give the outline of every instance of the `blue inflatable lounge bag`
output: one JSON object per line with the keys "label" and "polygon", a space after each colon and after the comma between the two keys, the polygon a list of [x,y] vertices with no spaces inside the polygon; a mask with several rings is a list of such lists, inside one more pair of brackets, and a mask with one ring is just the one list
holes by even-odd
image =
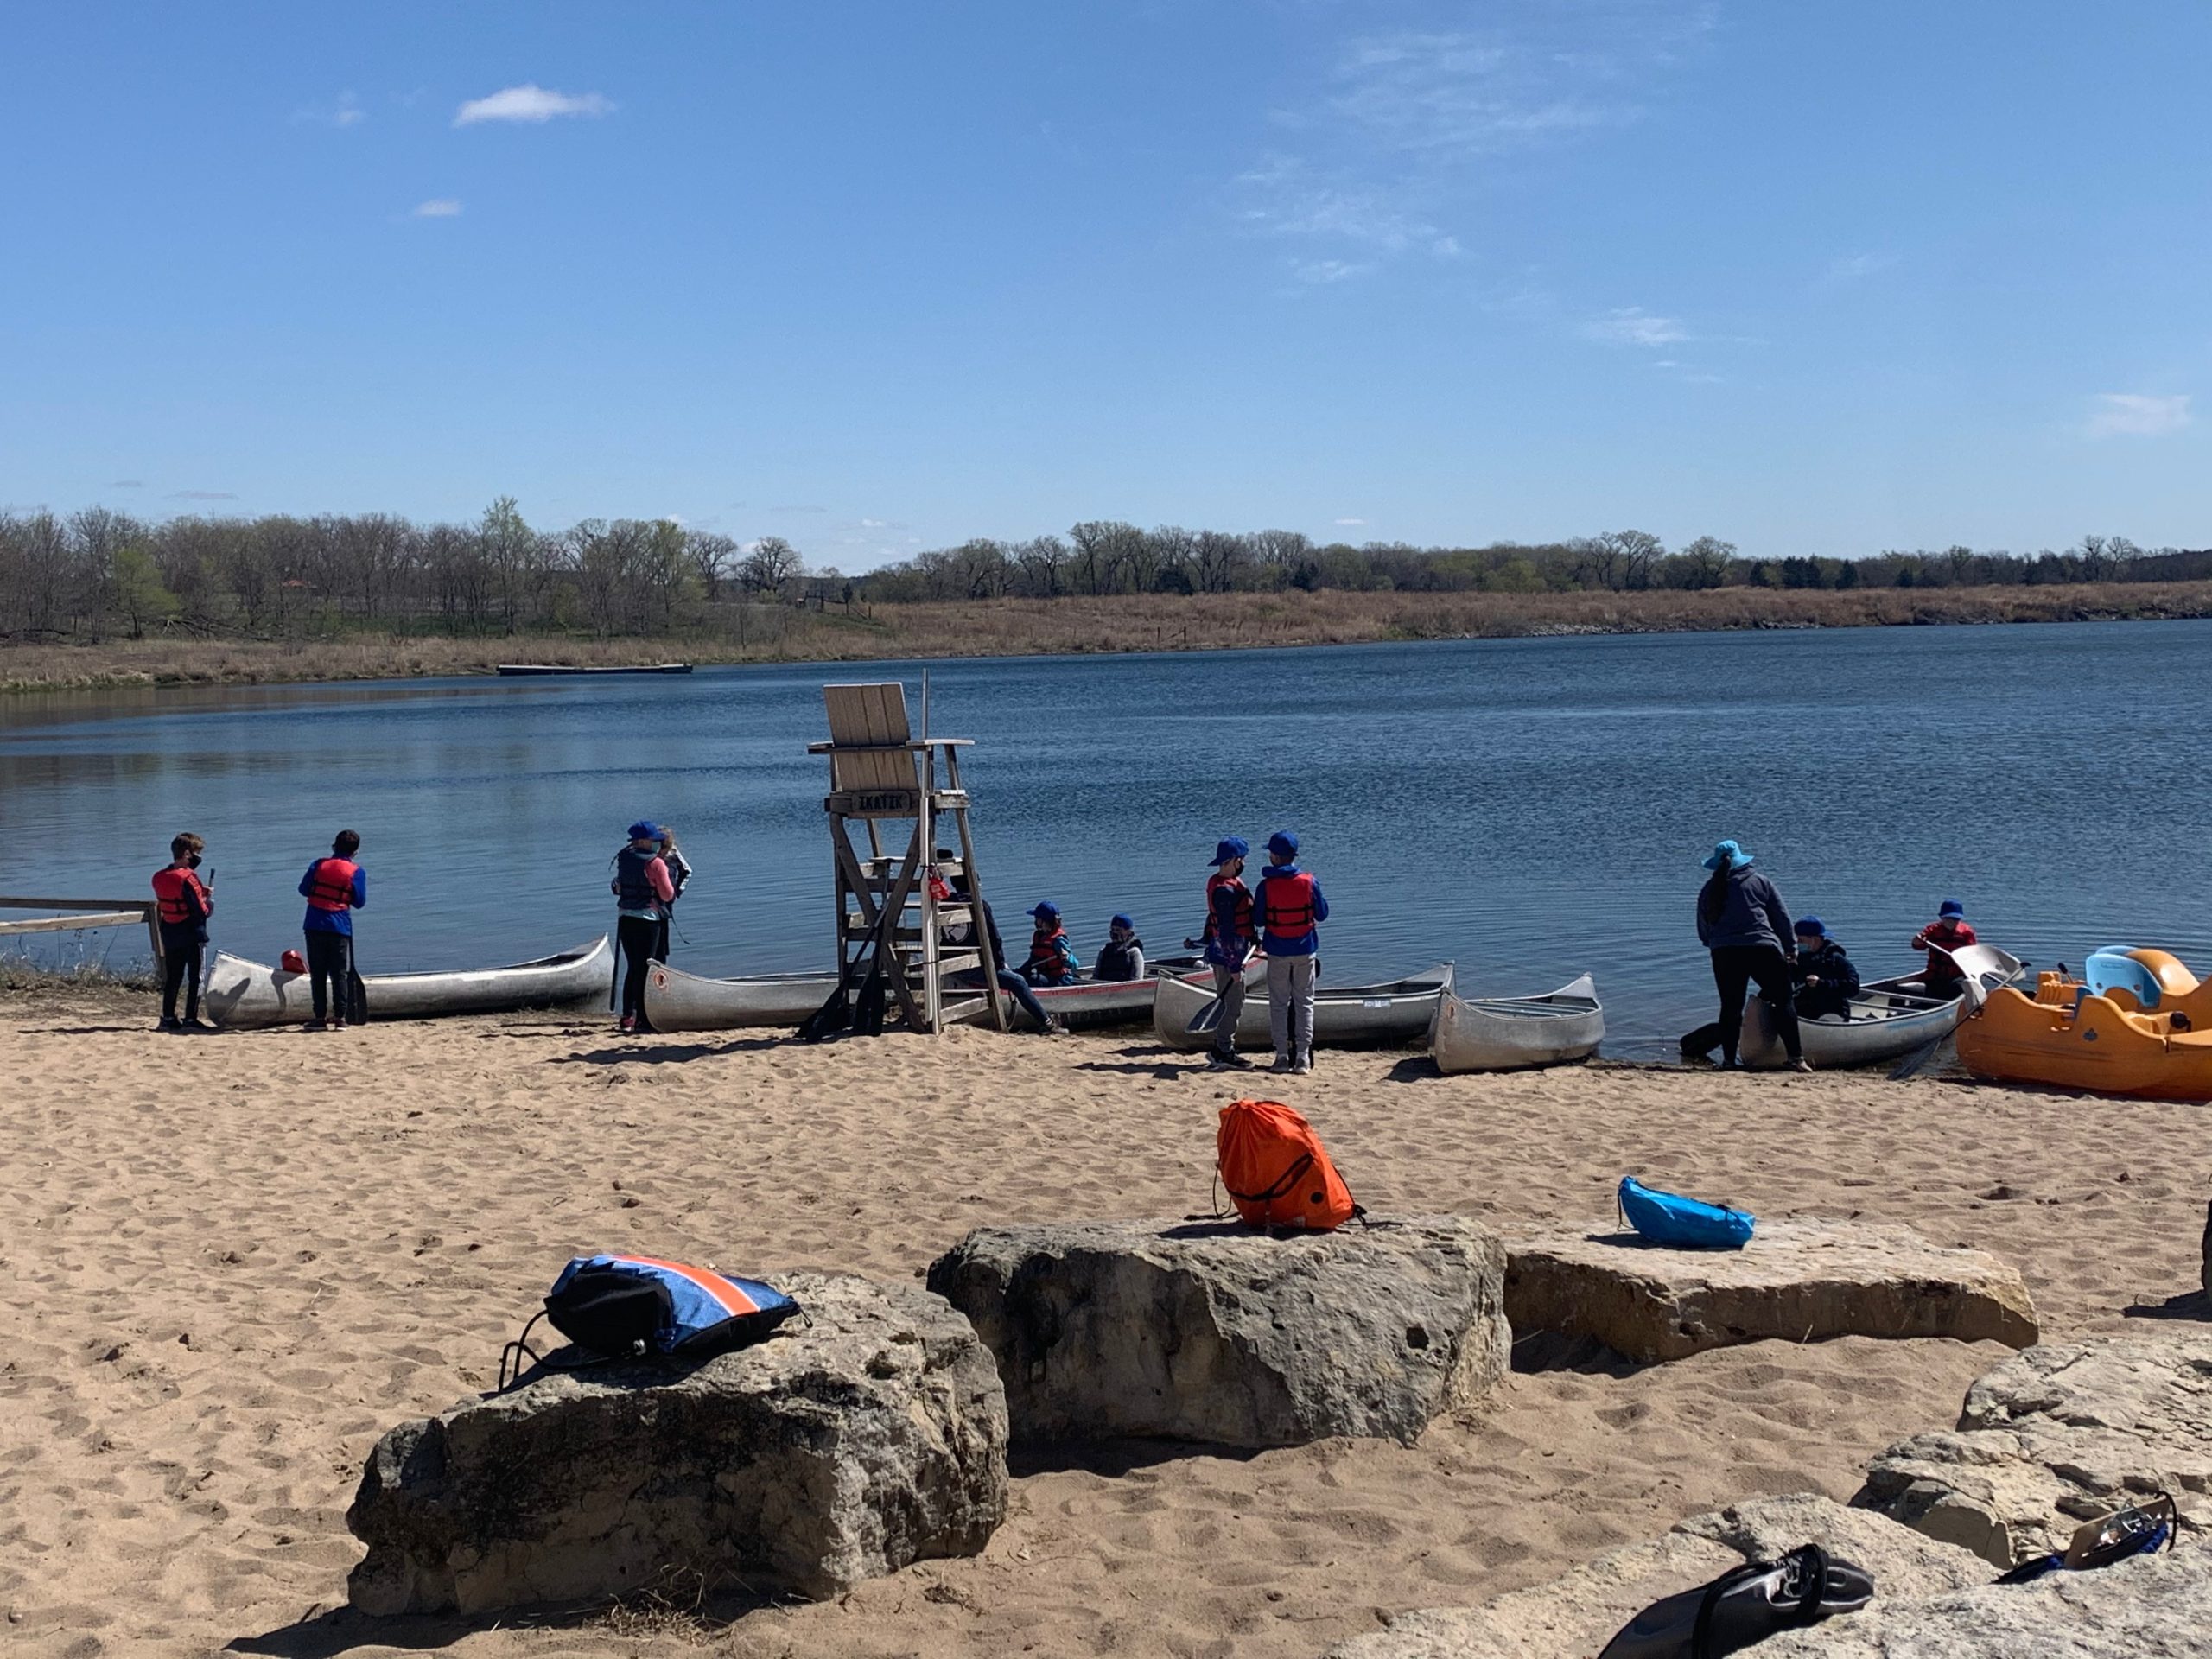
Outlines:
{"label": "blue inflatable lounge bag", "polygon": [[1623,1178],[1617,1198],[1622,1213],[1637,1234],[1658,1244],[1683,1249],[1735,1249],[1743,1248],[1752,1236],[1756,1218],[1750,1213],[1645,1187],[1632,1177]]}

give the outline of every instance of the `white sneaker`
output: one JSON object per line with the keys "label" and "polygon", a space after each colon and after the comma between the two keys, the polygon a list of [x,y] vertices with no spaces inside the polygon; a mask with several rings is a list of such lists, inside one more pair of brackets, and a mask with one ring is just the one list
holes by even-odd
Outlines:
{"label": "white sneaker", "polygon": [[1313,1067],[1313,1061],[1310,1056],[1300,1056],[1290,1068],[1294,1075],[1306,1075],[1312,1073]]}

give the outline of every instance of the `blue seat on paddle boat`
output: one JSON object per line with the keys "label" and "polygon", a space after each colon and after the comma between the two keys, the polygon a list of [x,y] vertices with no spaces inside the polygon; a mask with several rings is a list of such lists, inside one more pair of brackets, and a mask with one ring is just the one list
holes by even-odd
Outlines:
{"label": "blue seat on paddle boat", "polygon": [[2152,968],[2131,953],[2132,947],[2105,947],[2092,953],[2084,963],[2083,980],[2089,995],[2107,995],[2114,988],[2126,991],[2144,1012],[2157,1010],[2164,989]]}

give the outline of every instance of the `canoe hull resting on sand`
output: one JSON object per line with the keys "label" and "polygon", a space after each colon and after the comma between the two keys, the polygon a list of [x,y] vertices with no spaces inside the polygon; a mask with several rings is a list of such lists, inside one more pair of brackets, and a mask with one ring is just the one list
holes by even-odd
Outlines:
{"label": "canoe hull resting on sand", "polygon": [[[837,986],[836,975],[792,974],[728,979],[702,978],[655,962],[648,972],[645,993],[645,1020],[656,1032],[666,1032],[795,1027],[823,1004]],[[1096,1029],[1142,1022],[1151,1014],[1155,984],[1161,975],[1196,975],[1211,990],[1210,971],[1198,957],[1174,957],[1147,963],[1147,976],[1129,982],[1098,982],[1088,976],[1071,986],[1033,988],[1041,1004],[1071,1029]],[[988,1023],[987,1007],[969,1017],[967,1023]],[[1010,1019],[1018,1023],[1022,1018],[1008,996]],[[945,992],[950,1000],[963,995],[955,986]]]}
{"label": "canoe hull resting on sand", "polygon": [[[1315,991],[1313,1042],[1316,1047],[1406,1045],[1422,1040],[1434,1020],[1439,1000],[1452,989],[1454,966],[1446,962],[1405,979],[1377,984],[1338,988],[1323,985]],[[1209,979],[1160,980],[1152,1013],[1155,1032],[1162,1043],[1172,1048],[1192,1052],[1211,1046],[1219,1008]],[[1267,989],[1263,980],[1248,989],[1235,1036],[1236,1047],[1264,1050],[1272,1047]]]}
{"label": "canoe hull resting on sand", "polygon": [[[441,970],[363,976],[367,1014],[372,1021],[579,1006],[607,994],[615,955],[612,940],[603,934],[596,941],[554,956],[505,967],[472,970]],[[219,951],[213,960],[201,1006],[213,1023],[226,1028],[251,1028],[311,1020],[311,978]]]}
{"label": "canoe hull resting on sand", "polygon": [[[1918,975],[1905,976],[1867,982],[1852,1000],[1848,1019],[1799,1020],[1801,1044],[1806,1060],[1817,1070],[1879,1065],[1898,1060],[1950,1034],[1994,986],[2010,983],[2025,969],[2020,960],[1991,946],[1975,945],[1957,952],[1956,960],[1967,976],[1966,991],[1950,999],[1933,999],[1916,992]],[[1768,1068],[1783,1065],[1787,1058],[1766,1003],[1755,995],[1749,999],[1740,1047],[1740,1061],[1748,1067]]]}
{"label": "canoe hull resting on sand", "polygon": [[1440,1072],[1454,1073],[1522,1069],[1582,1060],[1596,1052],[1604,1036],[1604,1021],[1592,977],[1586,974],[1545,996],[1464,1000],[1449,992],[1440,997],[1430,1033],[1430,1046]]}
{"label": "canoe hull resting on sand", "polygon": [[1959,1057],[1970,1073],[1993,1081],[2043,1084],[2133,1097],[2195,1101],[2212,1100],[2212,984],[2201,984],[2178,960],[2163,950],[2140,949],[2102,954],[2124,955],[2145,967],[2147,975],[2133,982],[2093,975],[2088,983],[2051,971],[2042,974],[2033,999],[2013,987],[1998,990],[1956,1030]]}

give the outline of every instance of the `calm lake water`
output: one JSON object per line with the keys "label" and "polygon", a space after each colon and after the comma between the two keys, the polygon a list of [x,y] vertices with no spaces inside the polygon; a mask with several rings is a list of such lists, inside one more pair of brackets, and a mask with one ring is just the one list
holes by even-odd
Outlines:
{"label": "calm lake water", "polygon": [[[1463,989],[1530,994],[1594,970],[1619,1054],[1653,1053],[1709,1014],[1711,981],[1690,920],[1700,859],[1722,835],[1750,846],[1796,911],[1821,913],[1871,977],[1910,967],[1904,943],[1944,896],[1961,897],[1984,938],[2045,965],[2110,942],[2156,943],[2212,971],[2212,757],[2195,728],[2212,695],[2212,623],[2183,622],[1548,639],[1264,652],[931,664],[933,729],[977,740],[966,761],[983,877],[1011,936],[1036,898],[1059,902],[1086,957],[1124,908],[1156,951],[1196,931],[1215,839],[1295,827],[1331,899],[1324,976],[1341,984],[1456,958]],[[340,826],[360,830],[372,889],[358,940],[365,971],[488,964],[563,949],[612,927],[607,862],[633,817],[672,823],[699,874],[679,912],[678,964],[715,975],[817,967],[831,957],[824,764],[804,747],[824,735],[823,681],[904,678],[917,712],[920,664],[703,670],[690,677],[442,681],[0,698],[0,892],[99,897],[140,895],[176,830],[203,833],[218,882],[217,944],[263,961],[298,943],[298,875]],[[119,961],[143,942],[126,932],[88,937]]]}

